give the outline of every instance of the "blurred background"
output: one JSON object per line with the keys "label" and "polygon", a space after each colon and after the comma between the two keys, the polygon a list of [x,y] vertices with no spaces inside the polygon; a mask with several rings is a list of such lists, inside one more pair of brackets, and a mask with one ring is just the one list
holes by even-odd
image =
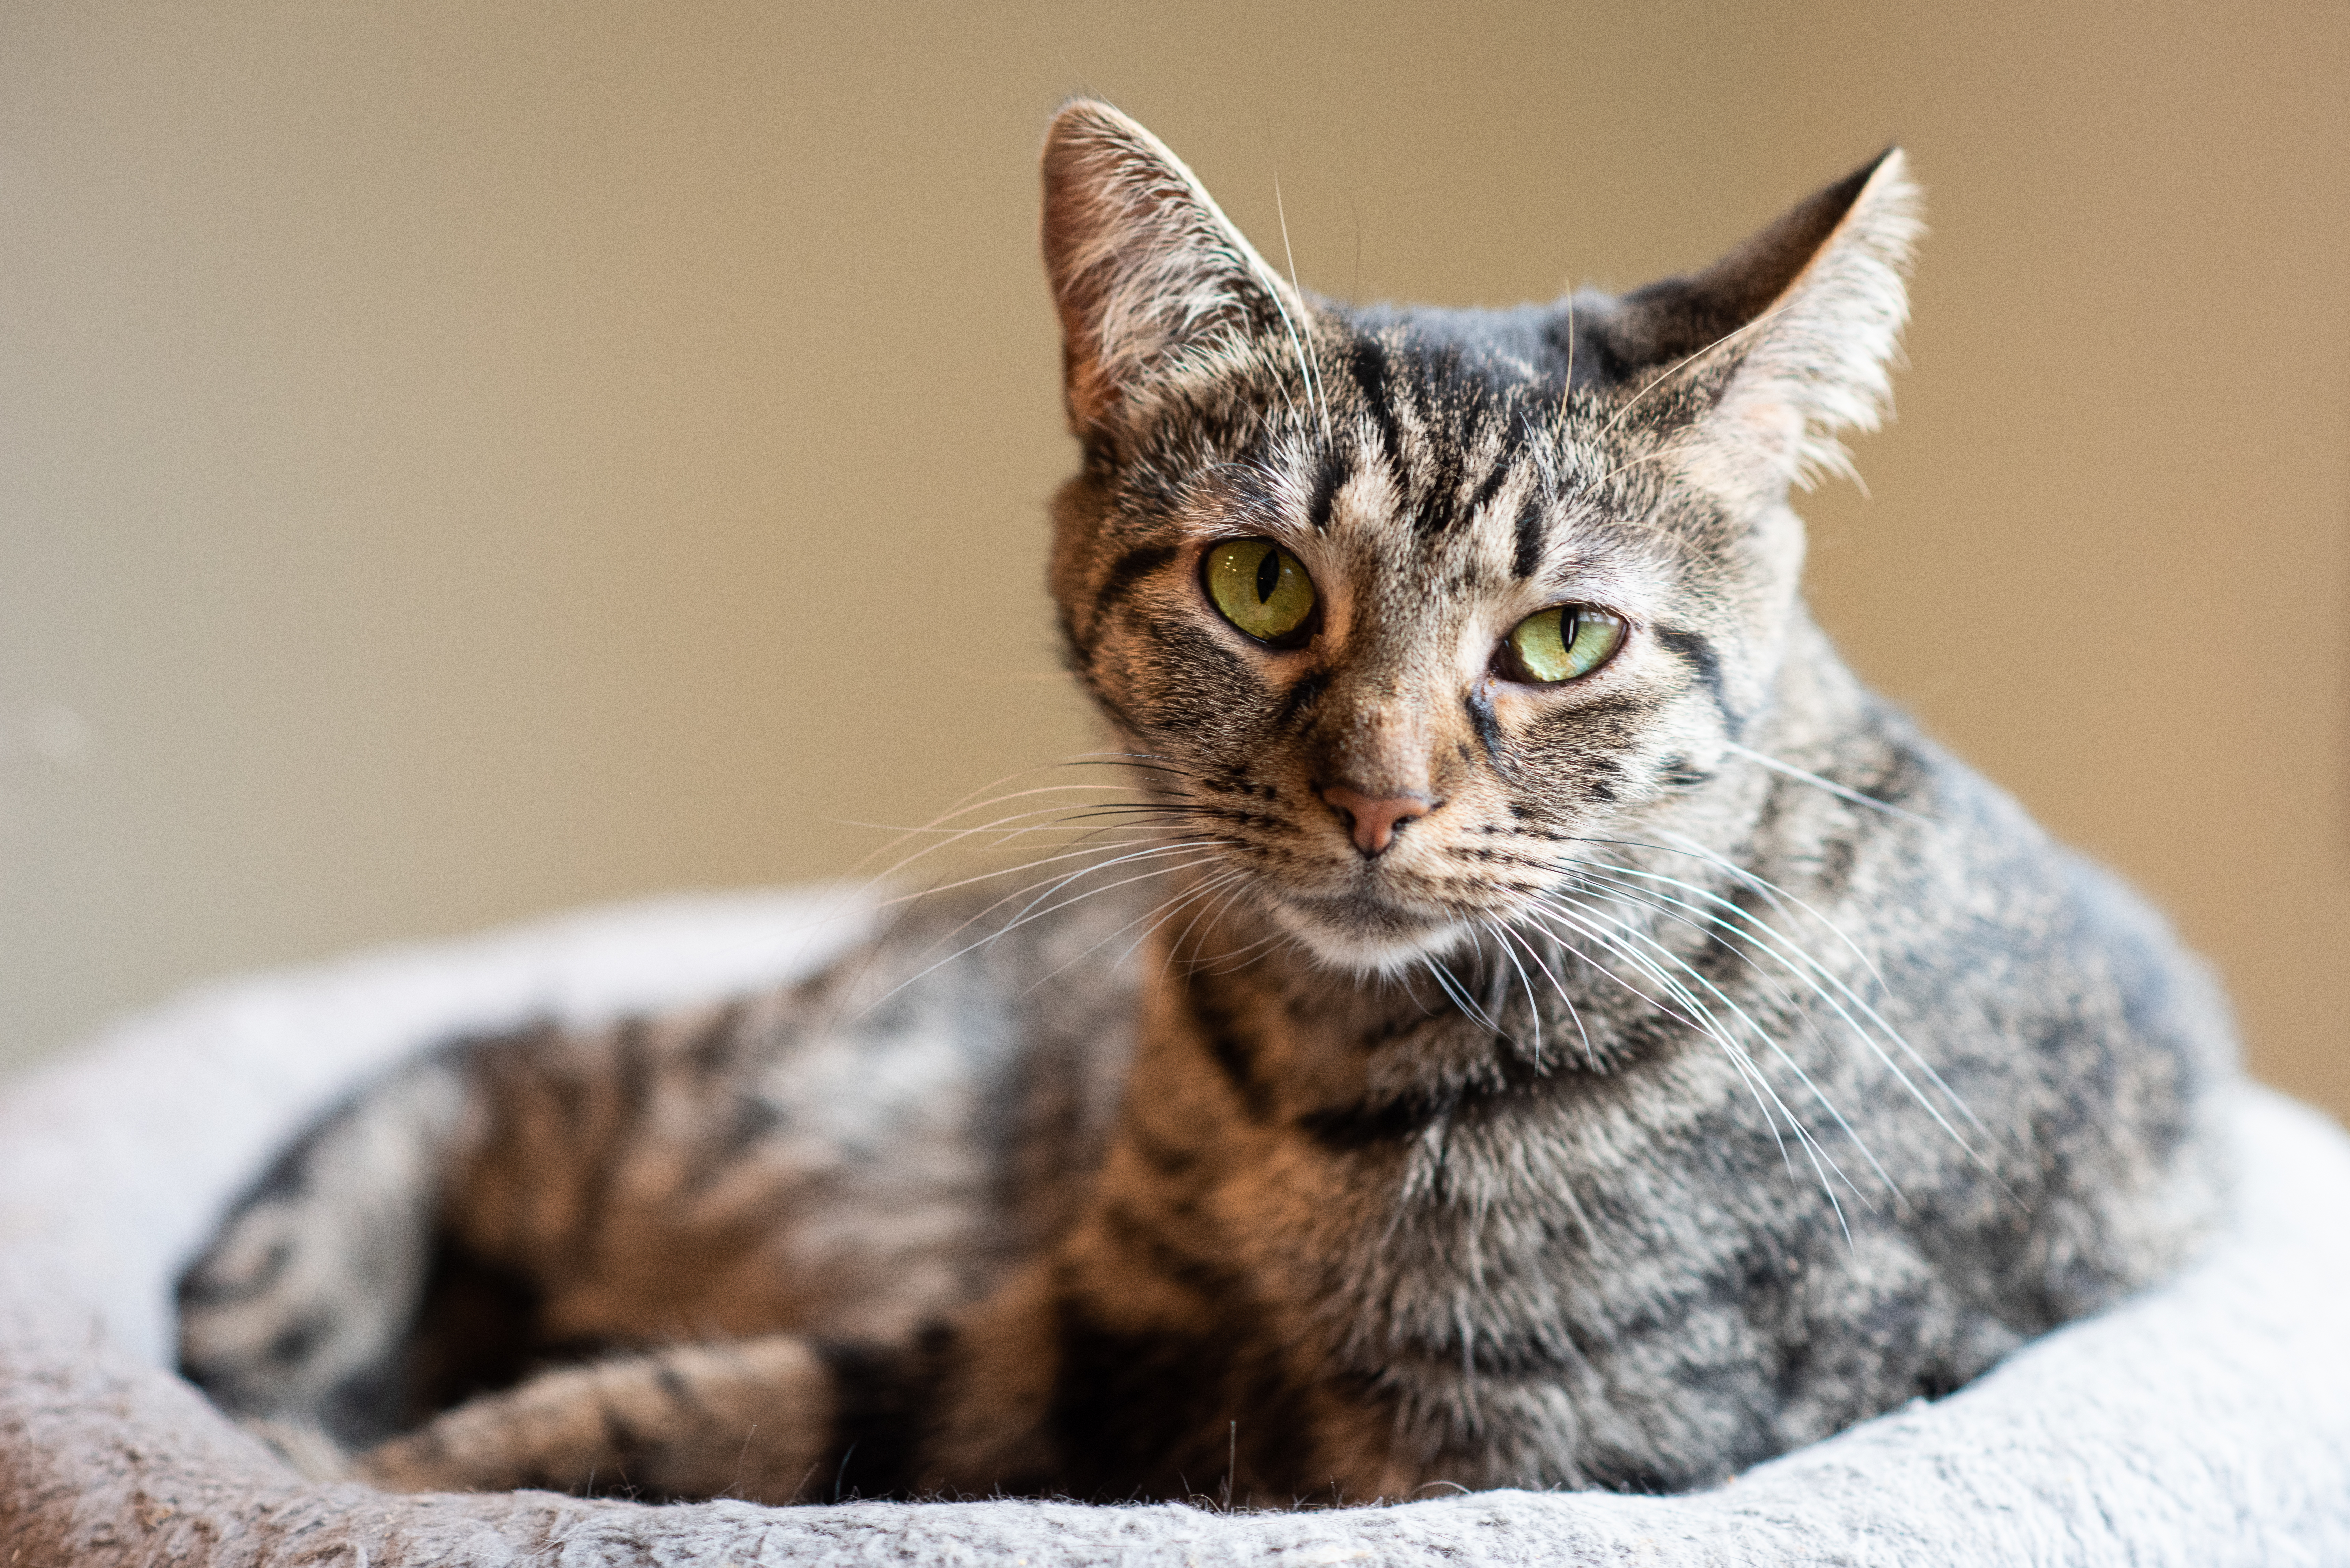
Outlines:
{"label": "blurred background", "polygon": [[836,874],[881,841],[856,822],[920,822],[970,788],[1094,743],[1055,668],[1041,579],[1045,499],[1074,458],[1057,403],[1057,339],[1035,255],[1035,145],[1057,99],[1098,89],[1158,130],[1274,255],[1276,173],[1303,281],[1337,296],[1497,304],[1687,269],[1896,138],[1911,149],[1932,202],[1898,425],[1858,448],[1868,492],[1834,484],[1809,499],[1817,610],[1865,673],[2066,836],[2148,888],[2229,979],[2263,1075],[2344,1112],[2350,1104],[2350,5],[1683,4],[925,6],[478,0],[177,6],[6,0],[0,42],[0,1064],[21,1064],[197,977],[643,892]]}

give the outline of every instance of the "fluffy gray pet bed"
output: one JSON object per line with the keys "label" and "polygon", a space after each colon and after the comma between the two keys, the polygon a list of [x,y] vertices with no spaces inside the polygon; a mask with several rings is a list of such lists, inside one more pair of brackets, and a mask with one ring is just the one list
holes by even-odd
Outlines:
{"label": "fluffy gray pet bed", "polygon": [[537,1494],[409,1497],[303,1481],[171,1373],[172,1280],[227,1205],[296,1129],[365,1078],[452,1033],[548,1014],[582,1019],[746,988],[803,970],[853,934],[841,920],[811,930],[808,898],[776,895],[657,902],[221,986],[163,1008],[0,1092],[0,1568],[121,1565],[774,1564],[788,1563],[1583,1563],[2350,1564],[2350,1139],[2316,1114],[2252,1089],[2233,1108],[2245,1174],[2231,1227],[2189,1274],[2114,1312],[2049,1336],[1951,1398],[1899,1411],[1753,1470],[1718,1492],[1678,1498],[1493,1491],[1347,1511],[1232,1516],[1180,1505],[1116,1508],[1022,1502],[767,1508],[729,1502],[658,1507]]}

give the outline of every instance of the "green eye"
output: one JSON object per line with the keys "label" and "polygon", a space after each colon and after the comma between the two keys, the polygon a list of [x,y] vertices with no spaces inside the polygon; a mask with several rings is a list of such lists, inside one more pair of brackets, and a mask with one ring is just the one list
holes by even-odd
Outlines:
{"label": "green eye", "polygon": [[1207,594],[1222,614],[1243,633],[1264,642],[1280,643],[1302,630],[1316,605],[1314,587],[1301,562],[1269,539],[1253,538],[1224,542],[1209,550],[1202,566]]}
{"label": "green eye", "polygon": [[1549,607],[1525,618],[1508,636],[1505,646],[1513,676],[1534,683],[1554,684],[1575,679],[1596,670],[1612,656],[1624,639],[1624,623],[1620,618],[1591,607],[1569,605]]}

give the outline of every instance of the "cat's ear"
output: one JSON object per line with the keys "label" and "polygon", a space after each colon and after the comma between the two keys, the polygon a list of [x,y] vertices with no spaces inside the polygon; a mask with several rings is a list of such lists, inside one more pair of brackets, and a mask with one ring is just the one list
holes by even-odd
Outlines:
{"label": "cat's ear", "polygon": [[1639,379],[1668,371],[1703,389],[1712,408],[1695,431],[1696,454],[1726,461],[1731,472],[1718,476],[1742,488],[1808,484],[1821,472],[1848,470],[1838,431],[1875,429],[1890,407],[1890,380],[1908,310],[1906,279],[1914,244],[1922,231],[1920,192],[1908,177],[1903,151],[1894,147],[1850,175],[1811,196],[1704,272],[1646,287],[1622,298],[1614,330],[1627,361],[1648,368]]}
{"label": "cat's ear", "polygon": [[1081,99],[1064,107],[1052,121],[1044,145],[1044,254],[1065,333],[1066,393],[1072,427],[1079,433],[1115,423],[1164,379],[1189,365],[1208,367],[1224,351],[1280,329],[1300,309],[1296,301],[1181,161],[1145,128],[1103,102]]}

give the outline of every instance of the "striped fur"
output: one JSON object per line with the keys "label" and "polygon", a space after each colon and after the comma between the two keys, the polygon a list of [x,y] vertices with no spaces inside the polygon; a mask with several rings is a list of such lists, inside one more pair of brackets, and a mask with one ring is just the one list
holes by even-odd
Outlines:
{"label": "striped fur", "polygon": [[[184,1365],[229,1407],[358,1445],[357,1471],[392,1487],[602,1486],[659,1496],[1203,1495],[1254,1505],[1407,1496],[1436,1483],[1688,1489],[1974,1376],[2015,1345],[2160,1273],[2192,1242],[2217,1191],[2203,1111],[2234,1050],[2219,997],[2156,916],[1858,687],[1802,607],[1802,530],[1785,499],[1883,410],[1918,204],[1897,151],[1828,188],[1707,271],[1631,293],[1499,312],[1341,308],[1276,276],[1168,150],[1114,109],[1080,101],[1056,119],[1045,147],[1045,252],[1068,343],[1068,410],[1085,462],[1057,500],[1052,575],[1070,662],[1133,760],[1136,820],[1173,855],[1151,881],[1013,920],[973,960],[927,967],[969,907],[938,906],[811,985],[705,1015],[462,1045],[407,1071],[317,1130],[234,1218],[184,1285]],[[1294,647],[1254,643],[1217,615],[1201,588],[1204,553],[1234,537],[1274,539],[1311,572],[1318,607]],[[1555,688],[1511,680],[1495,650],[1520,619],[1561,601],[1604,607],[1629,628],[1611,661]],[[1330,790],[1421,803],[1381,853],[1359,848]]]}

